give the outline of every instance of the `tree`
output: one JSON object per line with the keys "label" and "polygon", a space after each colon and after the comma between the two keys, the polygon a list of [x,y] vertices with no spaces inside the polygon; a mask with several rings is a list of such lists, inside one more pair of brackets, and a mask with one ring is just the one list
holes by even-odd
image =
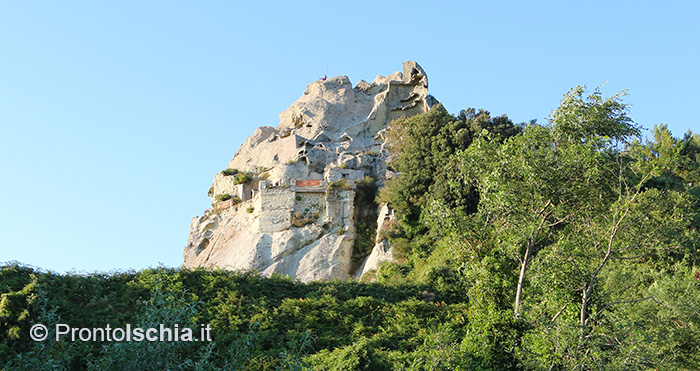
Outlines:
{"label": "tree", "polygon": [[[641,305],[650,314],[678,305],[689,297],[668,301],[670,286],[659,288],[659,277],[678,276],[676,272],[686,266],[684,262],[687,258],[693,258],[693,246],[697,246],[697,237],[692,237],[693,203],[692,196],[685,192],[644,187],[654,173],[638,171],[639,164],[623,154],[619,154],[617,166],[610,167],[607,176],[619,185],[610,189],[614,192],[611,201],[596,209],[577,209],[569,218],[554,242],[538,255],[536,261],[538,270],[531,280],[532,293],[540,297],[531,302],[531,318],[541,317],[541,325],[549,331],[547,336],[557,336],[560,345],[569,343],[567,347],[557,347],[561,361],[571,366],[591,368],[595,365],[614,364],[627,369],[665,362],[661,356],[652,353],[653,347],[641,348],[639,339],[656,326],[667,327],[669,323],[653,323],[637,320],[636,324],[631,319]],[[678,277],[677,284],[688,281],[688,277]],[[699,320],[696,314],[690,322]],[[691,326],[680,331],[686,333]]]}
{"label": "tree", "polygon": [[626,91],[617,92],[614,96],[604,99],[598,86],[591,94],[584,98],[586,86],[577,86],[564,95],[559,107],[553,111],[549,118],[550,123],[561,140],[571,142],[584,142],[590,140],[597,140],[600,144],[611,145],[623,143],[640,134],[640,129],[627,114],[628,106],[622,101],[622,97],[626,96]]}
{"label": "tree", "polygon": [[387,140],[392,157],[389,166],[400,173],[399,178],[390,180],[380,193],[380,201],[389,203],[395,209],[399,221],[395,232],[416,247],[407,249],[421,251],[428,249],[433,242],[428,229],[421,220],[425,206],[430,200],[437,199],[451,207],[471,212],[475,211],[478,198],[473,189],[453,186],[449,177],[450,172],[457,171],[454,159],[455,154],[469,147],[477,134],[486,129],[503,138],[514,135],[521,130],[505,116],[492,117],[488,111],[470,108],[463,110],[456,116],[449,114],[443,106],[439,104],[430,109],[427,113],[395,121],[388,127]]}
{"label": "tree", "polygon": [[510,268],[497,273],[509,275],[513,283],[511,295],[513,314],[527,318],[534,327],[527,337],[525,349],[560,367],[593,368],[614,363],[621,367],[637,367],[645,362],[660,364],[661,360],[639,350],[632,343],[643,334],[631,325],[622,329],[612,318],[630,318],[635,308],[652,303],[658,304],[657,310],[674,305],[651,293],[655,276],[666,277],[685,261],[697,259],[696,219],[698,199],[689,189],[693,183],[686,180],[658,184],[651,181],[662,174],[674,175],[668,164],[693,168],[678,157],[681,148],[694,155],[693,145],[675,141],[668,145],[661,141],[649,148],[667,148],[659,153],[675,153],[671,162],[642,149],[633,150],[631,140],[639,131],[628,116],[619,94],[604,100],[598,90],[586,98],[580,86],[565,96],[560,107],[553,112],[548,126],[529,125],[522,134],[500,143],[485,131],[458,158],[457,173],[450,178],[451,183],[477,189],[479,197],[478,212],[468,216],[438,202],[432,206],[434,219],[443,218],[443,231],[460,237],[451,240],[464,246],[463,251],[482,258],[505,257],[511,262],[493,262]]}
{"label": "tree", "polygon": [[476,186],[480,197],[479,212],[506,254],[517,260],[519,268],[513,310],[517,316],[520,312],[527,272],[531,259],[538,251],[551,245],[562,225],[568,221],[577,210],[586,209],[596,210],[600,204],[610,198],[611,181],[602,170],[605,165],[606,154],[596,151],[596,142],[576,142],[554,145],[556,132],[550,128],[538,126],[528,126],[523,135],[512,138],[501,145],[486,136],[477,140],[473,146],[465,152],[461,162],[462,180],[474,182],[465,186]]}

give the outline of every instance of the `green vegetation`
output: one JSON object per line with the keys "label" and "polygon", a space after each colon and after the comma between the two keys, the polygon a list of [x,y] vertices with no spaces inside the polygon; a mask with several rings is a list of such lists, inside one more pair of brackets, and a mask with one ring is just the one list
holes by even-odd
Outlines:
{"label": "green vegetation", "polygon": [[469,147],[475,137],[485,130],[504,139],[519,133],[520,128],[516,126],[505,116],[491,117],[489,111],[472,109],[462,110],[457,117],[449,114],[440,103],[425,114],[396,121],[388,128],[387,137],[390,150],[397,157],[390,165],[395,170],[400,172],[401,176],[382,191],[381,200],[391,203],[401,216],[405,222],[417,220],[420,209],[426,202],[428,194],[442,199],[450,205],[470,211],[475,209],[477,200],[476,196],[469,187],[451,187],[446,177],[454,168],[454,154]]}
{"label": "green vegetation", "polygon": [[252,175],[248,173],[239,171],[238,169],[233,168],[229,168],[220,172],[225,176],[234,176],[234,184],[249,184],[253,179]]}
{"label": "green vegetation", "polygon": [[292,215],[291,221],[291,225],[295,227],[302,227],[308,224],[315,222],[320,216],[320,211],[310,212],[307,209],[303,212],[297,212]]}
{"label": "green vegetation", "polygon": [[227,193],[225,194],[221,194],[216,196],[216,199],[221,202],[226,201],[232,198],[233,196]]}
{"label": "green vegetation", "polygon": [[[437,362],[445,362],[441,356],[452,351],[433,349],[434,341],[448,339],[456,348],[464,332],[460,329],[467,315],[467,305],[445,301],[437,291],[433,301],[423,301],[421,293],[428,287],[416,285],[389,286],[351,282],[337,282],[300,284],[283,277],[262,278],[253,273],[158,268],[135,272],[118,272],[109,274],[57,275],[14,264],[0,267],[0,290],[2,297],[0,308],[0,363],[8,370],[76,369],[81,370],[143,369],[257,370],[322,369],[333,363],[339,369],[374,368],[376,364],[409,363],[420,357]],[[56,341],[34,342],[28,337],[29,329],[35,322],[47,324],[64,323],[74,327],[124,327],[128,324],[150,327],[160,325],[198,328],[205,323],[211,326],[211,342],[104,342]]]}
{"label": "green vegetation", "polygon": [[[370,177],[355,183],[356,212],[376,212],[376,200],[390,203],[398,215],[378,238],[390,240],[399,261],[383,265],[374,273],[377,283],[334,282],[302,284],[283,277],[262,278],[253,273],[159,268],[142,271],[84,275],[47,273],[16,264],[2,266],[0,273],[0,364],[9,369],[101,369],[390,370],[572,370],[700,370],[700,136],[690,132],[676,139],[664,125],[654,127],[648,140],[639,138],[641,130],[628,115],[623,93],[605,99],[597,89],[589,95],[579,86],[568,93],[545,125],[515,125],[505,116],[491,117],[488,111],[469,109],[452,116],[438,105],[425,114],[394,122],[387,133],[395,157],[390,166],[401,174],[377,194],[375,182]],[[32,342],[27,335],[33,323],[64,323],[77,327],[174,324],[185,326],[211,325],[213,342],[151,343]],[[375,242],[370,215],[355,215],[357,236],[352,259],[356,265]],[[328,191],[347,188],[346,181],[331,184]],[[299,213],[299,223],[309,216]]]}
{"label": "green vegetation", "polygon": [[[217,195],[216,199],[220,202],[229,201],[227,200],[232,200],[232,204],[235,205],[241,203],[242,201],[239,196],[235,195],[233,196],[229,194],[220,194],[222,195]],[[216,204],[212,204],[212,207],[214,207],[214,210]]]}
{"label": "green vegetation", "polygon": [[421,216],[427,204],[433,199],[438,199],[451,208],[469,213],[477,209],[478,197],[473,185],[456,182],[448,177],[456,171],[457,162],[456,155],[469,147],[474,139],[484,130],[491,131],[495,137],[504,139],[520,132],[520,127],[515,125],[505,116],[491,117],[489,111],[470,109],[462,110],[457,117],[449,114],[442,105],[437,105],[425,114],[395,121],[388,129],[387,138],[391,152],[396,156],[389,166],[402,174],[399,178],[389,181],[386,187],[381,190],[378,198],[379,202],[388,203],[395,209],[400,222],[392,227],[392,239],[396,252],[401,256],[421,256],[429,253],[435,245],[437,236],[428,229]]}
{"label": "green vegetation", "polygon": [[[318,203],[309,205],[304,209],[300,212],[296,212],[292,214],[291,221],[292,226],[297,227],[301,227],[314,222],[318,220],[324,208],[324,206]],[[304,198],[300,195],[296,195],[296,200],[300,201]]]}
{"label": "green vegetation", "polygon": [[345,179],[342,179],[332,182],[328,185],[328,190],[349,190],[353,188],[350,184],[349,185]]}
{"label": "green vegetation", "polygon": [[228,168],[222,171],[221,170],[221,174],[225,176],[231,176],[235,175],[239,173],[239,170],[234,168]]}
{"label": "green vegetation", "polygon": [[255,207],[251,205],[252,206],[247,207],[246,210],[247,213],[253,213],[255,209]]}
{"label": "green vegetation", "polygon": [[362,179],[357,181],[356,185],[354,203],[354,216],[356,236],[354,242],[351,260],[351,271],[355,271],[370,254],[375,244],[375,235],[377,228],[378,205],[375,201],[378,191],[378,187],[372,177],[366,176]]}
{"label": "green vegetation", "polygon": [[[448,293],[468,295],[472,322],[463,343],[471,354],[479,354],[486,368],[569,369],[697,369],[700,365],[698,337],[700,290],[698,267],[700,192],[700,137],[689,132],[683,139],[674,138],[665,126],[655,127],[651,141],[639,140],[640,129],[628,116],[622,93],[605,99],[598,90],[587,96],[582,86],[569,91],[546,125],[512,125],[504,116],[496,121],[471,109],[454,118],[438,106],[428,114],[396,122],[389,132],[393,151],[399,155],[391,165],[403,174],[384,189],[380,198],[394,205],[398,219],[386,235],[405,258],[376,272],[380,282],[423,282]],[[473,334],[489,334],[484,339]]]}
{"label": "green vegetation", "polygon": [[252,176],[246,173],[239,173],[235,175],[234,179],[234,183],[237,184],[248,184],[253,180]]}

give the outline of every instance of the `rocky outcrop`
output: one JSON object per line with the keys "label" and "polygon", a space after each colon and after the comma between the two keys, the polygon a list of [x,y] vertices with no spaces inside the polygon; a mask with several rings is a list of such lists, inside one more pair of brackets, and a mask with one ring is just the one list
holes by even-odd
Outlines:
{"label": "rocky outcrop", "polygon": [[[267,126],[259,127],[241,146],[228,165],[228,170],[216,175],[210,193],[213,207],[203,215],[192,220],[187,246],[183,253],[185,267],[201,266],[231,269],[254,269],[266,275],[275,273],[292,276],[302,281],[340,279],[376,269],[382,261],[391,260],[391,249],[386,241],[379,241],[370,255],[357,272],[351,272],[354,240],[356,236],[354,213],[355,188],[358,181],[373,182],[381,188],[387,176],[385,133],[388,124],[395,119],[425,112],[436,102],[428,93],[428,79],[422,68],[416,62],[404,62],[403,71],[384,77],[379,75],[371,84],[361,80],[354,88],[346,75],[309,84],[302,96],[280,115],[280,124],[275,128]],[[379,215],[384,219],[389,210],[385,205]]]}
{"label": "rocky outcrop", "polygon": [[384,204],[380,209],[377,221],[377,230],[375,240],[375,244],[369,256],[364,261],[358,270],[354,274],[356,278],[360,278],[364,275],[371,272],[376,272],[382,263],[392,261],[394,258],[393,250],[383,231],[386,231],[387,224],[395,219],[393,211],[388,205]]}

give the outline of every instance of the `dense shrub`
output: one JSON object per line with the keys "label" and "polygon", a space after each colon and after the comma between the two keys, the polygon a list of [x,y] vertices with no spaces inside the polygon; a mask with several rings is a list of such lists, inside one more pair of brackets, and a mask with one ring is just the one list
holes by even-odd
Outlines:
{"label": "dense shrub", "polygon": [[222,171],[221,170],[221,174],[225,176],[230,176],[235,175],[239,173],[239,170],[234,168],[228,168]]}
{"label": "dense shrub", "polygon": [[232,198],[233,196],[227,193],[225,194],[221,194],[216,196],[216,199],[221,202],[226,201]]}
{"label": "dense shrub", "polygon": [[249,174],[245,173],[239,173],[235,175],[234,179],[234,183],[237,184],[249,184],[252,180],[253,179]]}
{"label": "dense shrub", "polygon": [[[332,365],[342,368],[391,369],[391,364],[403,362],[409,354],[419,358],[427,351],[422,346],[447,322],[455,329],[464,328],[464,321],[454,314],[463,313],[463,304],[449,303],[448,297],[436,290],[436,302],[424,302],[422,293],[429,287],[410,285],[391,286],[353,282],[335,282],[302,284],[280,276],[264,278],[250,272],[166,269],[162,268],[133,272],[57,275],[15,264],[0,267],[0,284],[2,300],[0,322],[0,364],[9,369],[194,369],[206,370],[223,369],[267,370],[286,369],[320,369]],[[32,323],[66,323],[73,327],[123,327],[127,324],[146,326],[164,324],[197,327],[202,324],[210,324],[213,342],[175,343],[171,342],[32,342],[27,335]]]}

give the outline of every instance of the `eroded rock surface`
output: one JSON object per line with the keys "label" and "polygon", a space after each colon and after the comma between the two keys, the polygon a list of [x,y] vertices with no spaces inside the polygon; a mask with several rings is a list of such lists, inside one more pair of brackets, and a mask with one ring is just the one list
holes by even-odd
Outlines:
{"label": "eroded rock surface", "polygon": [[[404,62],[403,71],[384,77],[379,75],[371,84],[361,80],[354,88],[347,76],[334,77],[309,84],[301,97],[280,115],[280,124],[275,128],[267,126],[259,127],[241,146],[228,165],[229,171],[216,175],[210,191],[213,207],[203,215],[192,220],[187,245],[183,252],[184,266],[218,267],[228,269],[254,269],[266,275],[275,273],[292,276],[304,282],[357,276],[377,268],[379,263],[392,259],[391,248],[386,240],[379,241],[357,271],[351,272],[353,247],[356,235],[354,216],[354,205],[356,183],[368,176],[381,188],[388,173],[386,162],[388,154],[385,145],[385,130],[392,120],[425,112],[436,102],[428,93],[427,75],[416,62]],[[378,230],[391,212],[386,205],[382,205]]]}

